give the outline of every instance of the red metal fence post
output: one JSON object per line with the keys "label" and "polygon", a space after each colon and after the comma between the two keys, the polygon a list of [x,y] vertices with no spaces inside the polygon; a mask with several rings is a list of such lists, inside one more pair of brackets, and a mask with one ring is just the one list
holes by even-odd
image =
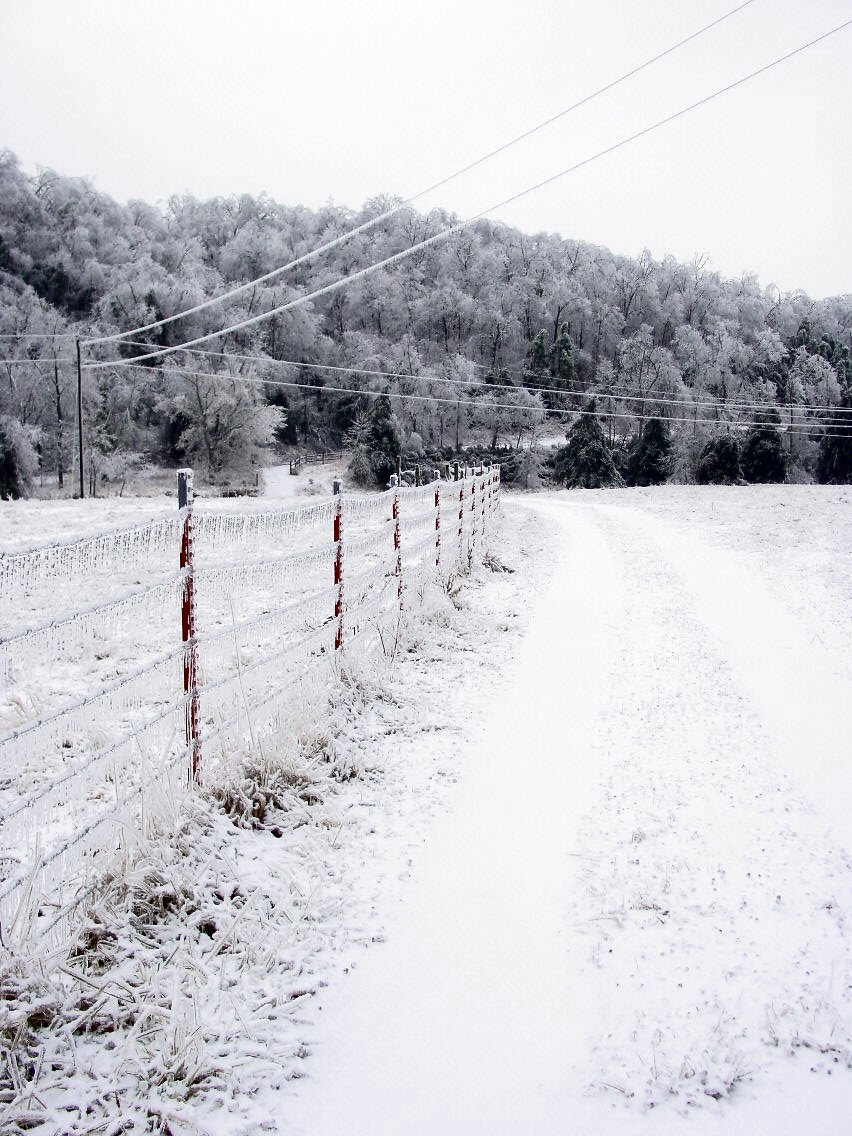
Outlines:
{"label": "red metal fence post", "polygon": [[435,485],[435,493],[434,497],[435,505],[435,532],[436,536],[435,541],[435,563],[437,572],[440,573],[441,563],[441,534],[440,511],[440,480],[436,480]]}
{"label": "red metal fence post", "polygon": [[333,485],[335,495],[337,499],[333,525],[333,538],[335,545],[334,576],[334,582],[337,587],[334,612],[337,623],[335,637],[335,650],[340,650],[343,644],[344,622],[343,616],[344,604],[343,542],[342,507],[341,485],[339,481],[335,481]]}
{"label": "red metal fence post", "polygon": [[461,568],[464,563],[464,480],[459,481],[459,500],[458,523],[458,539],[459,543],[458,556],[459,567]]}
{"label": "red metal fence post", "polygon": [[474,466],[472,473],[471,498],[471,505],[470,509],[471,517],[470,533],[468,553],[468,557],[469,563],[472,559],[473,549],[475,548],[476,542],[476,470]]}
{"label": "red metal fence post", "polygon": [[394,492],[392,509],[394,550],[396,555],[395,566],[395,574],[397,578],[397,596],[401,612],[404,608],[401,543],[400,528],[399,491],[399,474],[392,481]]}
{"label": "red metal fence post", "polygon": [[193,471],[189,469],[178,470],[178,505],[183,514],[183,521],[180,554],[180,567],[183,580],[182,607],[182,639],[184,646],[183,683],[185,696],[188,696],[185,709],[186,741],[189,754],[189,778],[192,783],[198,783],[200,779],[201,759],[200,730],[200,711],[198,687],[198,656],[196,634],[196,616],[194,582],[194,556],[192,522],[193,494]]}

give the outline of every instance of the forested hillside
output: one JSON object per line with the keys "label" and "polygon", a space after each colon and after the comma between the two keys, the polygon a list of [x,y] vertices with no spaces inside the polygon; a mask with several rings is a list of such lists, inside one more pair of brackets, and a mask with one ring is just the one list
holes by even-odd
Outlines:
{"label": "forested hillside", "polygon": [[[144,348],[127,342],[84,347],[87,362],[114,360],[116,365],[84,372],[83,393],[87,480],[99,492],[150,464],[193,464],[203,477],[221,481],[270,460],[273,449],[350,446],[362,479],[370,479],[370,447],[399,442],[414,456],[449,457],[468,447],[523,449],[540,438],[563,435],[592,395],[617,475],[640,483],[672,477],[683,480],[848,480],[852,477],[851,442],[838,428],[852,404],[852,295],[819,301],[762,287],[755,278],[723,279],[701,261],[616,256],[603,248],[549,234],[530,235],[484,220],[346,288],[190,351],[126,366]],[[123,207],[85,181],[45,171],[29,178],[8,151],[0,155],[0,484],[3,495],[26,493],[36,482],[67,488],[75,457],[76,364],[74,339],[110,335],[173,315],[264,274],[393,207],[386,198],[369,201],[358,214],[331,204],[317,212],[250,196],[205,201],[173,196],[162,209],[136,200]],[[280,277],[141,337],[142,342],[169,347],[243,321],[416,244],[454,222],[448,214],[400,209],[371,230]],[[526,477],[539,464],[535,445],[530,456],[505,463]]]}

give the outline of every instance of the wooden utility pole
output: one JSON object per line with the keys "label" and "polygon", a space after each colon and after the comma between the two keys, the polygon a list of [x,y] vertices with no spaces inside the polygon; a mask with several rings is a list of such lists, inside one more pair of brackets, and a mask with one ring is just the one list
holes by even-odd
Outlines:
{"label": "wooden utility pole", "polygon": [[77,376],[77,421],[78,443],[79,487],[79,495],[81,499],[85,496],[84,489],[84,464],[83,417],[81,343],[78,336],[76,342]]}

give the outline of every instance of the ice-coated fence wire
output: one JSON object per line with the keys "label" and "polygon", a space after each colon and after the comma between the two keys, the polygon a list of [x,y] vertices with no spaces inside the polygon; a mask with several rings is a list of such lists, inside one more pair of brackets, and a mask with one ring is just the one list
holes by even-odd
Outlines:
{"label": "ice-coated fence wire", "polygon": [[359,521],[368,516],[383,515],[390,518],[393,502],[393,490],[387,490],[381,493],[370,495],[352,495],[346,492],[342,496],[342,507],[348,523]]}
{"label": "ice-coated fence wire", "polygon": [[[253,667],[242,667],[240,672],[220,681],[219,688],[232,687],[238,701],[238,707],[229,718],[223,720],[220,707],[215,719],[203,729],[201,739],[202,747],[217,736],[221,736],[239,725],[249,715],[251,719],[251,729],[263,734],[263,719],[256,719],[254,715],[277,697],[281,696],[305,675],[303,669],[290,670],[282,680],[281,665],[290,657],[310,662],[325,656],[330,656],[333,651],[336,629],[330,620],[326,625],[300,641],[289,645],[274,655],[261,660]],[[275,665],[277,686],[258,700],[251,702],[248,684],[252,681],[252,672]],[[246,733],[251,732],[246,720]]]}
{"label": "ice-coated fence wire", "polygon": [[345,609],[347,613],[358,608],[362,603],[378,594],[396,580],[393,567],[389,564],[382,568],[372,568],[360,573],[348,576],[346,582],[346,590]]}
{"label": "ice-coated fence wire", "polygon": [[[135,829],[121,835],[131,838],[126,842],[130,846],[137,845],[148,836],[152,820],[161,820],[162,809],[150,807],[153,800],[168,802],[167,813],[173,815],[181,800],[188,792],[189,784],[186,774],[186,748],[176,742],[177,734],[175,730],[172,735],[168,749],[162,748],[158,751],[161,755],[160,760],[151,762],[150,775],[142,777],[135,796],[138,802],[139,822]],[[94,883],[78,888],[76,895],[61,908],[47,925],[39,930],[43,937],[55,930],[58,924],[65,919],[88,897],[99,890],[97,874]],[[101,851],[96,847],[95,854]]]}
{"label": "ice-coated fence wire", "polygon": [[[205,678],[202,689],[208,691],[216,687],[207,676],[207,670],[224,661],[233,660],[235,644],[239,650],[272,642],[280,642],[283,637],[303,628],[311,630],[316,622],[324,622],[333,607],[335,590],[332,584],[295,602],[271,611],[223,626],[196,639],[199,652],[199,663]],[[257,633],[253,638],[246,634],[253,631]]]}
{"label": "ice-coated fence wire", "polygon": [[[199,655],[202,743],[216,739],[237,746],[280,725],[290,691],[309,667],[333,658],[336,634],[333,523],[339,504],[344,518],[345,594],[344,641],[382,632],[383,624],[400,619],[392,502],[398,493],[402,567],[406,590],[449,576],[479,538],[499,500],[499,481],[486,470],[440,485],[439,506],[435,505],[436,482],[373,494],[347,494],[303,507],[233,514],[194,511],[195,579],[204,632],[194,639]],[[55,909],[48,926],[40,913],[33,924],[44,934],[62,926],[117,847],[145,837],[145,769],[158,767],[157,777],[167,776],[187,760],[184,731],[189,694],[183,692],[182,673],[186,647],[177,645],[148,664],[0,738],[0,769],[20,768],[28,788],[18,776],[0,801],[0,859],[11,869],[0,889],[0,917],[5,928],[32,888],[31,911]],[[111,642],[132,633],[155,646],[158,635],[178,635],[183,576],[174,573],[184,512],[164,520],[0,558],[0,584],[6,601],[22,596],[35,611],[43,588],[85,576],[106,596],[105,601],[22,632],[0,644],[0,669],[13,670],[3,658],[67,655],[103,645],[109,660]],[[143,589],[127,591],[127,581],[155,570],[160,578]],[[114,572],[115,566],[132,565],[133,575]],[[435,566],[438,532],[441,540],[441,566]],[[459,493],[464,494],[459,542]],[[235,619],[235,599],[244,617]]]}
{"label": "ice-coated fence wire", "polygon": [[62,803],[59,799],[60,791],[67,789],[70,782],[84,778],[89,785],[102,781],[101,772],[107,772],[107,765],[121,747],[134,740],[141,734],[158,725],[172,714],[184,711],[189,695],[175,695],[167,706],[140,722],[103,747],[96,749],[56,777],[40,785],[37,791],[2,809],[0,813],[0,844],[8,842],[7,834],[10,821],[22,814],[37,808],[49,811],[52,802]]}
{"label": "ice-coated fence wire", "polygon": [[68,751],[71,738],[103,733],[103,721],[119,722],[130,714],[141,711],[144,706],[168,698],[180,688],[179,665],[185,655],[182,644],[156,659],[149,665],[119,679],[71,704],[16,730],[9,731],[0,740],[0,769],[7,770],[18,768],[34,779],[36,764],[43,766],[51,750]]}
{"label": "ice-coated fence wire", "polygon": [[[145,786],[138,778],[130,775],[121,786],[117,780],[111,787],[117,800],[98,813],[95,818],[80,824],[63,809],[64,828],[73,827],[72,833],[58,832],[58,841],[39,856],[36,851],[47,830],[51,809],[49,803],[42,814],[42,800],[35,800],[27,806],[28,812],[18,811],[18,818],[25,815],[29,821],[29,829],[24,829],[20,824],[14,826],[14,836],[26,844],[28,840],[37,860],[25,864],[0,887],[0,924],[8,927],[8,901],[31,879],[37,880],[43,903],[50,903],[53,890],[74,883],[85,870],[85,862],[115,849],[105,845],[104,838],[93,838],[93,834],[112,821],[127,843],[131,844],[143,837],[141,818],[130,823],[125,813],[134,802],[140,803]],[[112,770],[134,771],[138,766],[129,759],[140,744],[140,737],[152,729],[158,730],[154,743],[156,752],[163,753],[167,747],[162,743],[165,736],[170,749],[176,732],[173,726],[164,732],[158,729],[170,716],[183,712],[184,707],[178,703],[152,718],[97,756],[98,762],[110,758]],[[185,751],[181,746],[178,752],[171,755],[172,764],[181,759]],[[118,760],[123,749],[128,751],[124,763]],[[3,855],[7,862],[12,860],[8,846]],[[7,845],[8,833],[2,829],[3,845]]]}
{"label": "ice-coated fence wire", "polygon": [[425,559],[429,561],[433,570],[435,568],[434,559],[435,545],[434,532],[433,532],[407,547],[403,544],[403,573],[407,569],[418,565]]}
{"label": "ice-coated fence wire", "polygon": [[396,581],[394,576],[388,576],[385,581],[383,588],[369,599],[365,599],[348,614],[345,635],[346,639],[354,639],[362,635],[366,626],[375,625],[384,620],[398,621],[400,616],[396,593]]}
{"label": "ice-coated fence wire", "polygon": [[417,541],[428,531],[434,531],[436,513],[433,506],[432,513],[411,519],[400,515],[400,532],[403,543]]}
{"label": "ice-coated fence wire", "polygon": [[206,513],[196,510],[193,514],[193,532],[196,556],[202,565],[206,556],[226,550],[238,550],[241,556],[254,551],[268,549],[270,543],[280,544],[299,530],[316,528],[330,523],[336,507],[333,499],[327,499],[311,506],[262,512],[224,513]]}
{"label": "ice-coated fence wire", "polygon": [[372,551],[386,551],[393,548],[393,518],[389,517],[380,521],[380,527],[374,530],[355,537],[346,537],[346,552],[348,558]]}
{"label": "ice-coated fence wire", "polygon": [[410,566],[407,575],[407,588],[409,595],[417,595],[427,585],[435,585],[439,587],[443,584],[443,571],[439,572],[433,560],[424,557]]}
{"label": "ice-coated fence wire", "polygon": [[[301,638],[291,641],[271,652],[265,652],[252,661],[241,661],[238,668],[232,659],[230,669],[201,688],[202,721],[207,721],[225,705],[239,700],[252,693],[281,681],[288,658],[303,661],[306,641],[311,637],[303,634]],[[329,614],[324,623],[318,628],[313,630],[313,634],[328,630],[332,622]]]}
{"label": "ice-coated fence wire", "polygon": [[434,495],[436,481],[430,481],[419,486],[402,486],[400,494],[401,511],[410,514],[428,510],[431,506],[434,510]]}
{"label": "ice-coated fence wire", "polygon": [[291,580],[327,564],[329,557],[328,547],[324,547],[286,556],[247,564],[243,563],[217,567],[197,567],[194,572],[197,591],[197,602],[202,602],[203,593],[212,594],[217,590],[221,593],[240,592],[244,593],[263,590],[275,591]]}
{"label": "ice-coated fence wire", "polygon": [[123,564],[145,565],[154,557],[164,557],[173,553],[179,532],[179,518],[176,516],[127,529],[120,529],[65,544],[55,544],[18,553],[0,554],[0,593],[7,602],[45,582],[60,577],[64,580]]}
{"label": "ice-coated fence wire", "polygon": [[183,579],[176,573],[172,578],[138,590],[122,597],[78,611],[58,620],[17,633],[0,642],[0,674],[8,678],[13,667],[26,669],[30,662],[46,656],[65,659],[96,641],[104,642],[114,639],[119,629],[132,626],[149,630],[159,625],[176,610]]}

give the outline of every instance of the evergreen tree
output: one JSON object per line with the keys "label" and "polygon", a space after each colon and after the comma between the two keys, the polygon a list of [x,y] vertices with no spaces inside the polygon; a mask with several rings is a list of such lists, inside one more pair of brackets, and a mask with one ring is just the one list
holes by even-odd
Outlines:
{"label": "evergreen tree", "polygon": [[362,412],[357,416],[345,438],[345,446],[349,454],[349,472],[356,484],[367,487],[375,485],[375,477],[371,459],[371,424],[369,414]]}
{"label": "evergreen tree", "polygon": [[670,478],[673,469],[672,444],[669,432],[665,423],[660,418],[652,418],[645,426],[643,432],[632,448],[629,456],[626,473],[627,484],[633,486],[645,486],[661,484]]}
{"label": "evergreen tree", "polygon": [[381,395],[376,399],[370,412],[370,439],[371,461],[377,484],[384,487],[388,484],[391,474],[395,472],[397,458],[401,451],[401,440],[391,407],[390,400],[387,395]]}
{"label": "evergreen tree", "polygon": [[567,488],[600,488],[624,485],[615,465],[611,450],[595,413],[596,407],[595,401],[591,400],[587,405],[583,414],[568,431],[566,445],[560,449],[555,459],[554,474],[557,482],[565,484]]}
{"label": "evergreen tree", "polygon": [[552,349],[551,361],[551,369],[556,388],[564,390],[573,390],[575,382],[575,368],[573,354],[574,347],[570,332],[567,324],[561,324],[559,331],[558,338]]}
{"label": "evergreen tree", "polygon": [[573,354],[573,345],[567,325],[562,324],[556,341],[548,349],[546,332],[543,328],[535,338],[531,346],[528,366],[524,374],[524,385],[535,390],[540,390],[542,402],[549,411],[565,406],[556,393],[573,389],[575,376]]}
{"label": "evergreen tree", "polygon": [[349,471],[357,484],[387,487],[391,474],[395,471],[397,458],[401,450],[400,438],[392,412],[389,398],[382,394],[374,402],[369,412],[358,414],[346,437],[346,447],[349,452]]}
{"label": "evergreen tree", "polygon": [[743,476],[751,483],[780,483],[786,480],[788,457],[783,445],[782,435],[778,427],[780,423],[780,416],[777,410],[770,408],[760,416],[757,423],[749,430],[742,450],[741,464]]}
{"label": "evergreen tree", "polygon": [[697,484],[735,484],[742,479],[739,451],[739,445],[736,438],[730,434],[724,434],[708,442],[701,453],[695,473]]}
{"label": "evergreen tree", "polygon": [[[848,414],[836,414],[829,422],[827,430],[820,443],[816,472],[817,481],[821,484],[852,484],[852,434],[848,429],[852,424],[852,413]],[[852,411],[852,398],[846,398],[843,405]]]}
{"label": "evergreen tree", "polygon": [[546,334],[544,329],[541,329],[533,341],[530,351],[530,370],[533,374],[543,378],[548,368],[548,353],[546,343]]}

